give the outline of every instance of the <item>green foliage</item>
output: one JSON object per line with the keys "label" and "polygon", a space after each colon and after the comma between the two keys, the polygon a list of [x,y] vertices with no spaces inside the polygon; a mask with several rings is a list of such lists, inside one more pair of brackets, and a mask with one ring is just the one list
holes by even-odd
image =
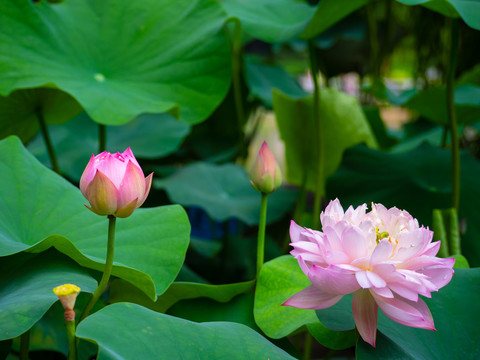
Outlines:
{"label": "green foliage", "polygon": [[[194,163],[185,167],[167,179],[157,180],[153,183],[156,187],[165,189],[173,202],[188,206],[202,207],[215,221],[224,221],[230,218],[238,218],[250,225],[258,224],[259,219],[261,194],[253,189],[243,168],[233,164],[215,165],[207,163]],[[267,222],[272,222],[279,219],[291,208],[297,195],[296,191],[279,188],[269,196],[269,205],[267,215]]]}
{"label": "green foliage", "polygon": [[[0,280],[0,340],[10,339],[18,336],[31,328],[46,312],[58,298],[53,292],[54,287],[67,283],[73,283],[80,287],[82,291],[91,293],[95,290],[97,283],[86,271],[65,256],[60,256],[55,250],[50,250],[44,253],[38,254],[21,253],[5,258],[0,263],[0,272],[2,276]],[[59,311],[58,316],[63,319],[63,311]]]}
{"label": "green foliage", "polygon": [[[260,335],[246,326],[239,324],[227,322],[217,322],[197,323],[154,312],[134,304],[121,303],[111,305],[89,317],[78,326],[77,333],[79,337],[92,340],[99,344],[100,350],[98,359],[115,359],[134,358],[140,354],[147,359],[170,359],[174,358],[199,359],[219,359],[224,358],[239,359],[268,357],[270,359],[295,359],[283,351],[276,347]],[[110,335],[115,332],[115,336]]]}
{"label": "green foliage", "polygon": [[302,185],[305,176],[307,189],[314,191],[316,187],[316,179],[318,170],[318,156],[315,148],[319,142],[323,141],[324,161],[324,180],[335,172],[341,161],[344,150],[358,143],[365,142],[370,146],[376,147],[377,143],[370,127],[356,99],[351,96],[333,89],[320,89],[320,116],[323,136],[320,140],[314,123],[313,110],[313,97],[298,99],[293,99],[277,91],[273,93],[274,110],[281,137],[285,144],[286,154],[287,179],[291,184]]}
{"label": "green foliage", "polygon": [[[106,141],[109,152],[123,152],[127,147],[131,148],[136,157],[148,159],[163,157],[176,151],[190,130],[190,126],[178,121],[168,114],[143,114],[130,122],[120,127],[106,127]],[[98,152],[98,124],[94,123],[87,114],[83,113],[71,121],[62,125],[49,127],[49,132],[55,151],[59,154],[58,159],[60,170],[71,179],[79,180],[91,155]],[[28,146],[28,150],[34,154],[44,165],[51,166],[43,138],[40,133]]]}
{"label": "green foliage", "polygon": [[[23,148],[18,138],[10,137],[0,142],[0,168],[3,178],[3,185],[0,189],[0,256],[10,255],[21,251],[41,252],[53,246],[83,266],[103,272],[106,253],[106,239],[107,219],[93,214],[83,205],[86,201],[78,189],[59,176],[44,167],[30,154]],[[118,222],[117,227],[113,275],[131,282],[153,299],[159,294],[163,293],[176,276],[183,262],[188,243],[190,227],[184,210],[178,206],[167,206],[138,210],[130,217]]]}
{"label": "green foliage", "polygon": [[44,1],[37,3],[27,0],[10,0],[0,3],[0,41],[2,48],[0,63],[3,73],[0,83],[0,94],[6,96],[11,91],[19,88],[36,87],[51,84],[73,96],[93,120],[101,124],[118,125],[126,123],[142,113],[162,113],[179,105],[181,119],[188,123],[198,123],[210,115],[226,94],[230,83],[230,60],[226,36],[222,29],[226,16],[216,1],[194,1],[186,0],[173,2],[152,0],[137,2],[111,0],[98,2],[94,0],[76,2],[68,1],[54,6]]}

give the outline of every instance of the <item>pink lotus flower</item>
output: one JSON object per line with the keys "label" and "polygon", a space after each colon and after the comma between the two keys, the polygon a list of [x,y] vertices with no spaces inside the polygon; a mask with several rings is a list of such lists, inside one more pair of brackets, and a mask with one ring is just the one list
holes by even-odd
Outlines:
{"label": "pink lotus flower", "polygon": [[130,216],[134,210],[141,206],[144,202],[150,190],[152,181],[153,173],[146,178],[140,166],[129,147],[122,154],[118,153],[112,154],[108,152],[103,152],[95,157],[93,154],[82,175],[80,182],[80,189],[82,193],[89,202],[92,207],[87,206],[90,210],[99,215],[113,215],[117,217],[124,218]]}
{"label": "pink lotus flower", "polygon": [[281,185],[282,181],[281,171],[273,155],[266,142],[264,141],[255,159],[249,174],[251,184],[257,191],[268,194],[272,192]]}
{"label": "pink lotus flower", "polygon": [[353,292],[352,310],[356,326],[362,338],[375,347],[378,306],[391,319],[401,324],[413,327],[435,330],[432,316],[426,304],[418,295],[431,297],[431,292],[437,291],[452,279],[454,258],[435,258],[440,246],[440,242],[432,242],[433,232],[422,226],[408,212],[393,208],[388,209],[380,204],[372,204],[372,210],[366,213],[366,203],[356,208],[350,206],[345,213],[338,199],[330,203],[320,216],[323,232],[316,231],[298,226],[295,222],[291,221],[290,234],[294,250],[290,251],[299,262],[301,268],[311,281],[311,285],[288,299],[283,305],[306,309],[325,309],[335,304],[345,295]]}

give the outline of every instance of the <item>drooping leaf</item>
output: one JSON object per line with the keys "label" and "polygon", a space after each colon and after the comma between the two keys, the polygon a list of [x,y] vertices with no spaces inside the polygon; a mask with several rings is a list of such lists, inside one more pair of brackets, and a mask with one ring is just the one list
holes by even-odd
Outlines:
{"label": "drooping leaf", "polygon": [[306,28],[300,36],[306,39],[313,38],[341,20],[349,14],[370,2],[372,0],[351,0],[344,3],[340,6],[338,2],[334,0],[322,0],[317,8],[313,17]]}
{"label": "drooping leaf", "polygon": [[299,35],[306,27],[315,12],[315,7],[311,7],[305,2],[290,0],[262,0],[252,1],[230,0],[221,0],[221,4],[229,16],[238,18],[246,33],[252,37],[267,42],[285,42]]}
{"label": "drooping leaf", "polygon": [[65,93],[56,89],[50,88],[38,88],[13,91],[9,96],[0,96],[0,140],[10,135],[15,135],[21,138],[24,143],[29,142],[39,130],[39,111],[47,124],[59,124],[67,121],[71,119],[81,111],[81,107],[72,97]]}
{"label": "drooping leaf", "polygon": [[[77,264],[66,257],[53,250],[38,254],[30,254],[24,253],[2,258],[0,266],[0,340],[10,339],[20,335],[32,327],[47,311],[58,298],[53,292],[54,287],[67,283],[71,283],[80,287],[82,291],[93,293],[97,286],[97,282],[84,270]],[[62,318],[64,309],[57,315]]]}
{"label": "drooping leaf", "polygon": [[[196,206],[205,210],[211,218],[217,221],[223,221],[233,217],[239,219],[250,225],[258,224],[260,211],[260,193],[253,189],[243,168],[233,164],[216,165],[207,163],[194,163],[184,167],[168,178],[154,181],[154,187],[165,189],[171,201],[186,206]],[[267,223],[277,220],[285,214],[292,207],[297,195],[296,191],[279,188],[268,197]]]}
{"label": "drooping leaf", "polygon": [[197,323],[154,312],[135,304],[121,303],[109,306],[95,313],[79,324],[76,333],[78,337],[92,340],[99,344],[100,350],[98,359],[123,359],[136,358],[140,353],[143,359],[174,359],[178,358],[191,359],[219,359],[223,358],[236,359],[259,358],[280,359],[295,359],[285,352],[245,325],[227,322],[217,322]]}
{"label": "drooping leaf", "polygon": [[[447,150],[435,148],[428,144],[424,144],[408,152],[396,153],[385,153],[360,146],[347,150],[344,155],[342,165],[335,175],[330,177],[327,186],[327,193],[328,199],[338,197],[344,206],[377,203],[381,203],[389,208],[394,206],[406,210],[419,220],[420,224],[431,227],[432,215],[432,210],[451,207],[451,153]],[[480,232],[480,225],[477,220],[480,216],[479,209],[477,203],[480,198],[480,191],[478,187],[478,179],[480,175],[480,163],[466,153],[461,154],[461,193],[459,218],[466,220],[466,232],[462,236],[462,251],[472,266],[478,266],[480,262],[480,244],[477,239]]]}
{"label": "drooping leaf", "polygon": [[[178,121],[168,114],[142,114],[127,124],[120,126],[106,127],[106,145],[109,152],[122,152],[129,146],[137,158],[153,159],[168,155],[177,150],[184,138],[188,135],[190,126]],[[88,160],[93,153],[98,154],[98,125],[91,120],[87,114],[83,113],[66,124],[49,127],[49,132],[54,149],[56,153],[61,171],[72,179],[79,181]],[[50,162],[42,135],[38,134],[36,138],[28,145],[28,149],[43,163],[50,167]]]}
{"label": "drooping leaf", "polygon": [[377,337],[377,350],[360,340],[357,344],[357,356],[358,360],[369,359],[385,359],[388,353],[388,358],[415,359],[429,359],[433,358],[444,359],[478,359],[480,355],[479,341],[480,337],[480,330],[478,326],[478,320],[480,316],[480,307],[471,305],[476,302],[477,295],[480,290],[480,269],[456,269],[451,282],[437,293],[432,294],[432,299],[425,299],[433,316],[436,331],[432,331],[403,326],[392,321],[383,314],[379,314],[378,323],[379,330],[384,334]]}
{"label": "drooping leaf", "polygon": [[473,0],[397,0],[397,1],[406,5],[421,5],[438,12],[446,16],[455,18],[460,17],[464,20],[467,25],[477,30],[480,30],[480,2]]}
{"label": "drooping leaf", "polygon": [[143,293],[130,284],[124,281],[117,280],[112,283],[111,294],[111,302],[132,302],[141,305],[158,312],[165,312],[173,305],[182,300],[202,298],[208,298],[220,302],[227,302],[237,295],[247,292],[252,288],[254,281],[250,281],[238,283],[219,285],[185,282],[175,282],[154,302]]}
{"label": "drooping leaf", "polygon": [[[313,97],[298,99],[293,99],[274,90],[273,97],[275,114],[281,137],[285,144],[286,154],[287,180],[292,184],[301,185],[306,175],[306,188],[315,192],[318,164],[318,157],[316,149],[319,139],[318,131],[314,123],[313,112]],[[358,102],[354,97],[333,89],[320,89],[320,116],[322,127],[322,132],[324,159],[324,179],[335,172],[340,163],[344,149],[364,141],[371,146],[376,147],[376,140]]]}
{"label": "drooping leaf", "polygon": [[184,0],[174,2],[149,0],[140,2],[109,0],[99,2],[94,0],[76,2],[68,1],[54,5],[45,1],[37,2],[26,0],[9,0],[0,2],[0,65],[3,75],[0,81],[0,94],[5,96],[15,89],[53,84],[74,97],[94,121],[110,125],[124,124],[142,113],[163,113],[176,106],[180,106],[180,118],[189,123],[197,123],[205,119],[215,108],[225,96],[230,84],[230,59],[227,38],[222,28],[226,17],[218,2],[203,0],[192,1]]}
{"label": "drooping leaf", "polygon": [[[0,173],[2,174],[0,192],[0,256],[11,255],[21,251],[40,252],[52,246],[69,256],[83,266],[103,272],[106,254],[107,218],[95,215],[83,205],[87,202],[78,189],[39,163],[22,145],[18,138],[10,137],[0,142]],[[131,217],[117,220],[113,275],[131,282],[153,299],[164,291],[175,278],[183,262],[188,245],[190,226],[184,210],[177,205],[144,209],[137,209]]]}
{"label": "drooping leaf", "polygon": [[310,285],[310,281],[301,270],[296,259],[292,256],[285,255],[265,263],[260,273],[258,280],[255,294],[254,313],[256,323],[268,336],[276,339],[284,337],[306,325],[310,332],[319,342],[328,347],[338,349],[343,349],[352,346],[354,342],[354,333],[336,332],[328,329],[319,322],[314,310],[306,310],[282,305],[288,298]]}

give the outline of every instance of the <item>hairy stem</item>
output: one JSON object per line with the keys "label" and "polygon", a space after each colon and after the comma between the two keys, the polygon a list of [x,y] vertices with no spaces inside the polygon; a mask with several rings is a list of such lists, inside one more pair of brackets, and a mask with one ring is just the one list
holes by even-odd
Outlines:
{"label": "hairy stem", "polygon": [[105,290],[108,284],[112,269],[113,265],[114,247],[115,231],[116,217],[112,215],[109,215],[108,237],[107,252],[106,260],[105,269],[100,282],[97,288],[81,314],[79,322],[88,316],[93,307],[96,303],[101,295]]}
{"label": "hairy stem", "polygon": [[264,262],[264,258],[265,236],[266,225],[267,207],[267,202],[268,194],[262,192],[261,196],[261,200],[260,215],[258,231],[257,246],[257,256],[256,277],[258,280],[258,277]]}

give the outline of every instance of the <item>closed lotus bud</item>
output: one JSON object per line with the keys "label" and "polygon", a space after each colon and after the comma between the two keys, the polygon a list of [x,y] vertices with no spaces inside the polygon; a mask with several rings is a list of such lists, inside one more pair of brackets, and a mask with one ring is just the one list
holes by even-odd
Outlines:
{"label": "closed lotus bud", "polygon": [[75,285],[71,284],[65,284],[54,288],[53,291],[59,298],[65,310],[73,310],[76,300],[77,296],[81,289]]}
{"label": "closed lotus bud", "polygon": [[149,193],[152,181],[153,173],[146,178],[140,166],[134,156],[130,148],[121,153],[112,154],[108,152],[103,152],[95,156],[93,154],[83,173],[80,182],[80,189],[85,198],[90,202],[90,207],[86,205],[90,210],[99,215],[111,215],[122,218],[130,216],[134,210],[141,206],[144,202]]}
{"label": "closed lotus bud", "polygon": [[264,141],[256,157],[249,174],[251,184],[256,190],[266,194],[268,194],[272,192],[282,184],[282,178],[280,169],[275,159],[266,142]]}

